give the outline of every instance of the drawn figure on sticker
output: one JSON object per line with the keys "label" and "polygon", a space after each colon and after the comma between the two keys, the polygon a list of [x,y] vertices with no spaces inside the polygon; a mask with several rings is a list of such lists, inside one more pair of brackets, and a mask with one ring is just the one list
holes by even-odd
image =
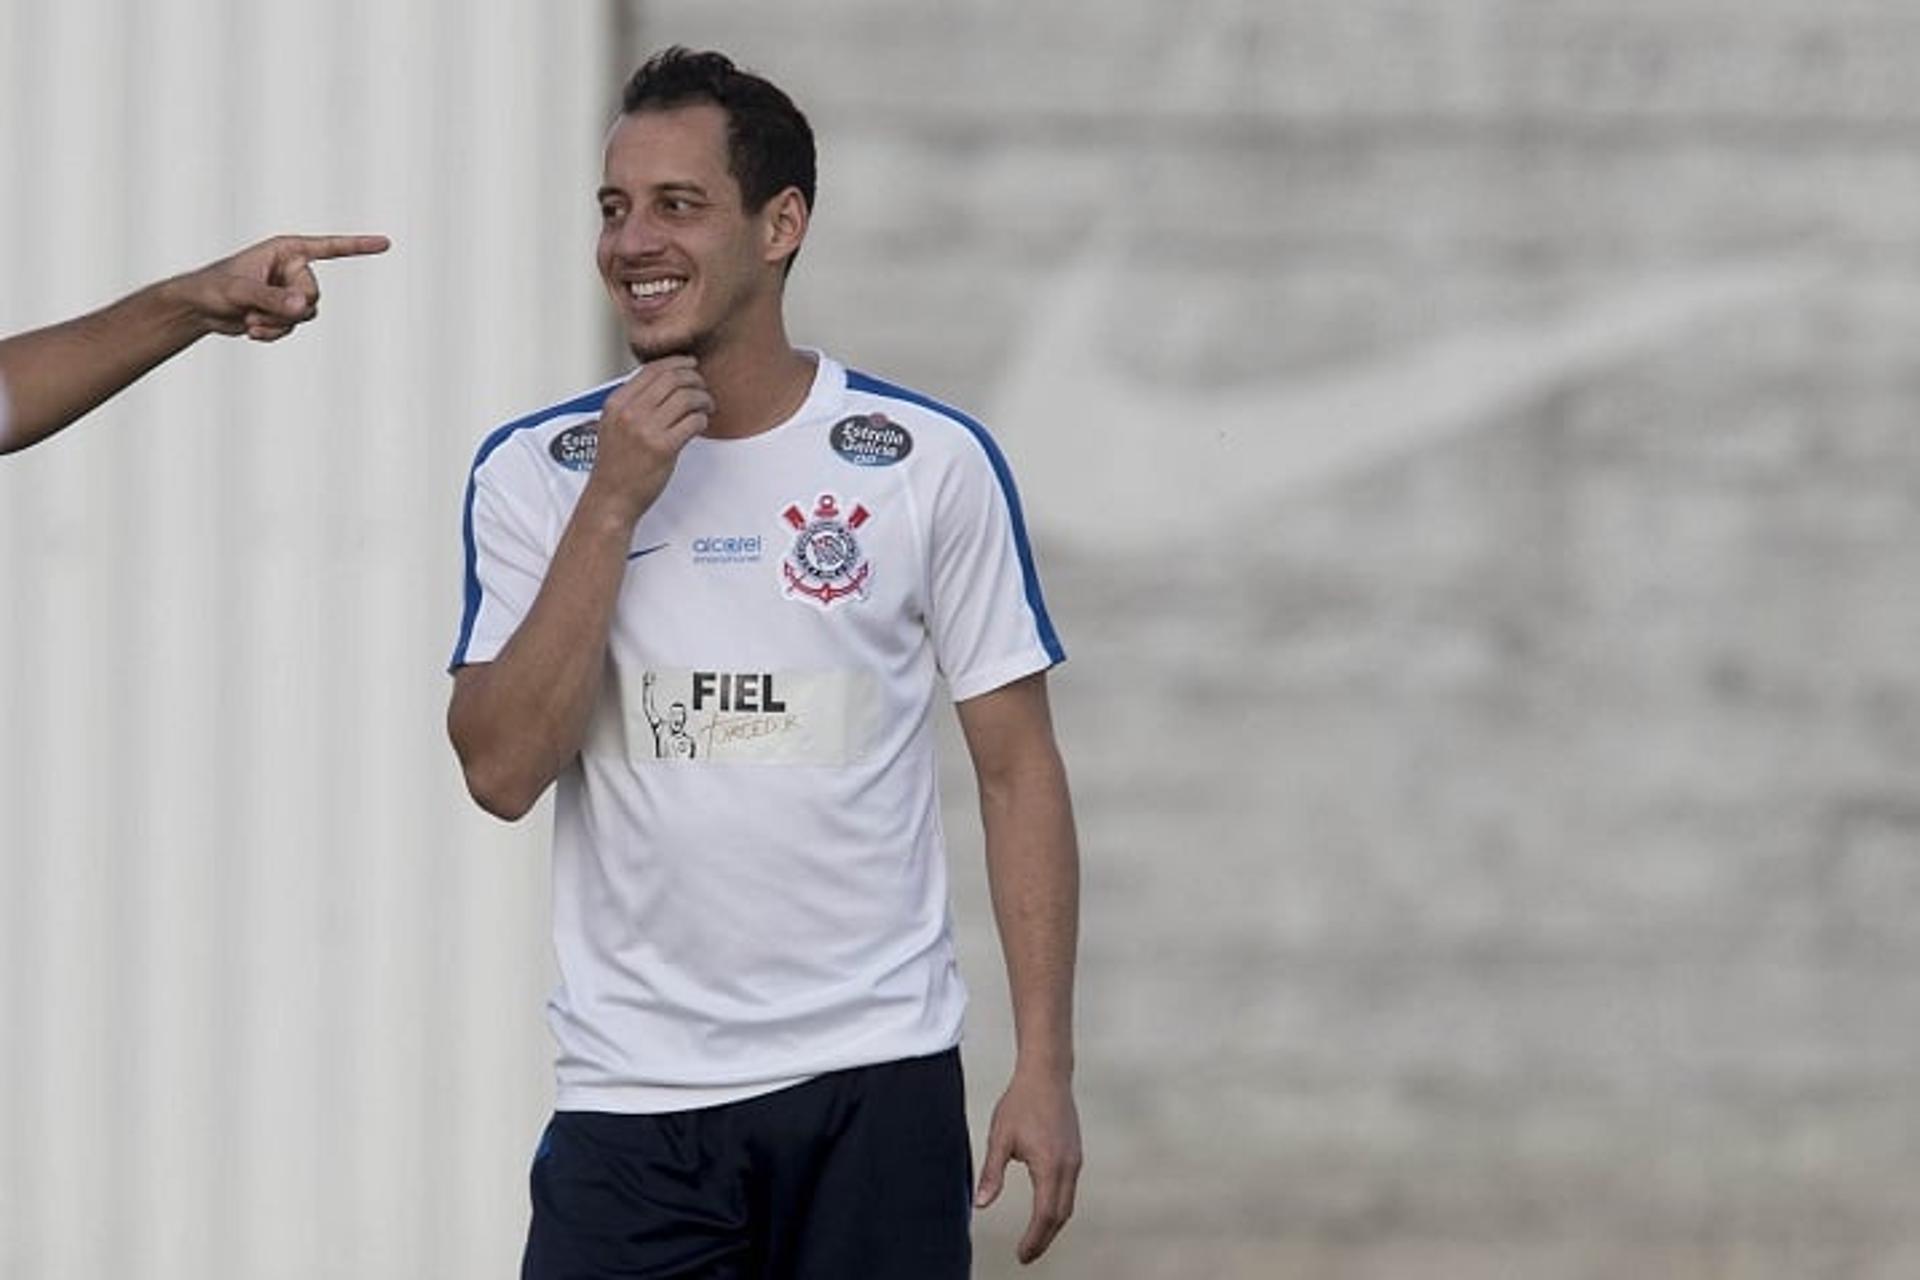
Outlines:
{"label": "drawn figure on sticker", "polygon": [[686,730],[688,712],[685,703],[677,700],[670,704],[665,719],[657,712],[654,699],[656,677],[653,671],[643,673],[642,686],[642,710],[653,733],[656,757],[660,759],[693,759],[697,753],[696,741]]}

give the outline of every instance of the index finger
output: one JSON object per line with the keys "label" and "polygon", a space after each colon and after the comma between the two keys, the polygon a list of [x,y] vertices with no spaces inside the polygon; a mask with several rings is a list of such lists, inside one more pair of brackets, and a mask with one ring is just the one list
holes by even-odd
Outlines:
{"label": "index finger", "polygon": [[365,235],[299,236],[284,237],[282,242],[285,250],[309,260],[371,255],[385,252],[392,244],[385,235],[370,234]]}

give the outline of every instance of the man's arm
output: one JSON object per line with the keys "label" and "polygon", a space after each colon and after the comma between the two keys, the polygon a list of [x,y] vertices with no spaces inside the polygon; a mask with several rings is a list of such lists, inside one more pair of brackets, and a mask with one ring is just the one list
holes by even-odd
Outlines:
{"label": "man's arm", "polygon": [[654,692],[655,674],[649,670],[643,674],[642,687],[642,711],[649,725],[657,734],[662,723],[654,704]]}
{"label": "man's arm", "polygon": [[1072,1089],[1073,1063],[1072,1000],[1078,925],[1078,851],[1065,770],[1054,740],[1044,672],[958,704],[959,718],[978,779],[990,891],[1008,971],[1016,1040],[1016,1061],[1011,1082],[994,1110],[975,1203],[983,1208],[998,1198],[1009,1159],[1026,1163],[1034,1189],[1033,1211],[1017,1252],[1023,1264],[1039,1258],[1071,1215],[1083,1151]]}
{"label": "man's arm", "polygon": [[665,486],[682,446],[705,429],[713,401],[690,357],[671,357],[652,363],[609,396],[600,418],[595,466],[561,538],[535,600],[513,634],[492,660],[458,669],[448,712],[448,730],[474,800],[493,815],[512,822],[523,816],[580,749],[604,674],[606,648],[634,527]]}
{"label": "man's arm", "polygon": [[58,431],[208,333],[244,334],[258,341],[275,341],[317,314],[319,287],[309,264],[315,260],[383,252],[390,242],[382,236],[282,236],[269,239],[206,267],[153,284],[89,315],[0,340],[0,394],[6,402],[0,417],[0,453],[21,450]]}

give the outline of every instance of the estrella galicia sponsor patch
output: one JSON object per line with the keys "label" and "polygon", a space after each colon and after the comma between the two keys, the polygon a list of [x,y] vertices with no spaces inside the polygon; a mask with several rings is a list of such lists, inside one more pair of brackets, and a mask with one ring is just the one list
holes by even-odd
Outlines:
{"label": "estrella galicia sponsor patch", "polygon": [[859,466],[888,466],[900,462],[912,452],[913,436],[904,428],[879,412],[846,417],[835,423],[830,434],[830,443],[835,452],[847,461]]}
{"label": "estrella galicia sponsor patch", "polygon": [[872,517],[871,511],[856,502],[850,511],[843,510],[834,494],[821,494],[809,513],[796,504],[787,507],[781,516],[796,534],[780,569],[787,596],[810,599],[824,608],[850,597],[864,600],[873,569],[860,546],[857,533]]}
{"label": "estrella galicia sponsor patch", "polygon": [[561,466],[576,472],[588,472],[592,470],[597,456],[597,421],[587,421],[572,426],[554,435],[549,446],[550,456]]}

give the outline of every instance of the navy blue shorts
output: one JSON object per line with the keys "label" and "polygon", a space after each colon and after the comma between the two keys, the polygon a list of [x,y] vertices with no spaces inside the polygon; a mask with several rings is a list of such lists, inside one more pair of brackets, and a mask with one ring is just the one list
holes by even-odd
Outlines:
{"label": "navy blue shorts", "polygon": [[653,1115],[557,1111],[545,1132],[531,1172],[532,1214],[522,1280],[960,1280],[969,1274],[972,1167],[958,1049],[930,1057],[832,1073],[768,1095],[717,1107]]}

